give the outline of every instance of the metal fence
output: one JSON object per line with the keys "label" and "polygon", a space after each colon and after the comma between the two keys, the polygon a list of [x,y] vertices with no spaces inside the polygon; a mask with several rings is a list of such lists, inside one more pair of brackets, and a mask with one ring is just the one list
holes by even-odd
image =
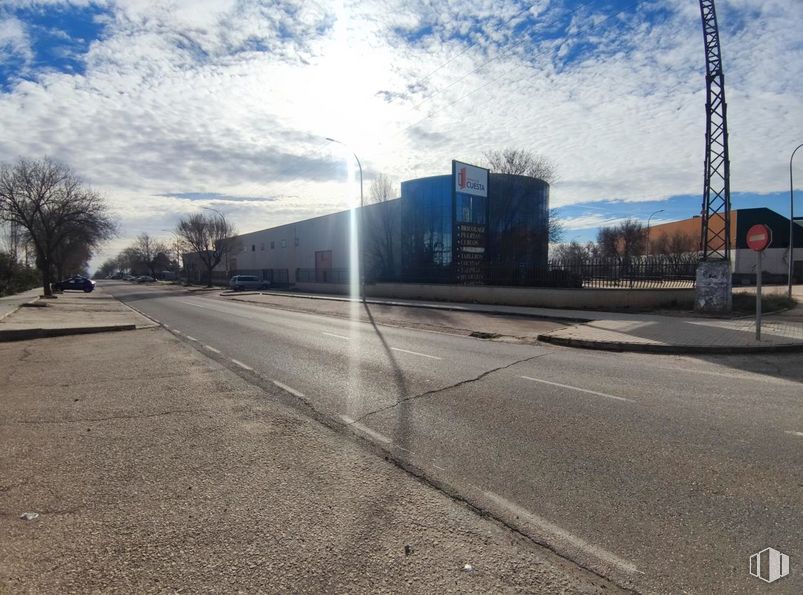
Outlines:
{"label": "metal fence", "polygon": [[697,256],[645,256],[627,258],[623,257],[591,259],[585,260],[554,260],[549,263],[550,271],[554,276],[558,270],[568,279],[581,280],[581,287],[604,288],[691,288],[695,285],[698,260]]}
{"label": "metal fence", "polygon": [[[543,266],[485,264],[476,276],[485,280],[473,283],[497,286],[519,286],[565,288],[617,288],[634,289],[657,288],[694,288],[698,261],[696,256],[646,256],[627,258],[623,257],[568,260],[550,260]],[[406,270],[404,276],[394,277],[390,276],[374,277],[369,275],[367,282],[382,282],[460,284],[453,266],[423,268],[419,270]],[[304,282],[347,284],[349,280],[349,269],[316,270],[312,269],[296,269],[296,281]]]}

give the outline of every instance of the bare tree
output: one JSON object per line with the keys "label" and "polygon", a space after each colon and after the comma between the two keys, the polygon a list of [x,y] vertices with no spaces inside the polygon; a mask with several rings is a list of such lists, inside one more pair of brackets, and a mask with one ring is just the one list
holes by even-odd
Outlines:
{"label": "bare tree", "polygon": [[146,233],[141,233],[131,247],[139,261],[148,271],[152,277],[158,278],[158,270],[169,266],[170,260],[169,254],[170,250],[167,244],[152,237]]}
{"label": "bare tree", "polygon": [[234,226],[221,214],[208,215],[204,213],[197,213],[181,219],[176,228],[176,234],[202,262],[207,271],[207,286],[212,287],[212,271],[225,257],[237,249],[238,245],[232,238],[236,233]]}
{"label": "bare tree", "polygon": [[45,295],[52,296],[51,283],[53,270],[60,253],[63,257],[70,252],[69,245],[82,243],[90,251],[115,233],[117,227],[110,215],[106,201],[101,195],[86,186],[66,165],[46,159],[34,160],[21,159],[15,166],[0,165],[0,218],[24,230],[36,253],[36,265],[41,274]]}
{"label": "bare tree", "polygon": [[599,228],[597,242],[602,256],[616,256],[629,257],[642,255],[646,252],[647,244],[647,236],[646,229],[639,221],[629,218],[615,226]]}
{"label": "bare tree", "polygon": [[490,170],[495,173],[499,173],[528,176],[540,179],[550,184],[554,183],[558,178],[556,165],[551,160],[544,156],[527,150],[508,148],[500,150],[489,150],[483,154]]}
{"label": "bare tree", "polygon": [[560,244],[554,248],[554,258],[565,262],[578,263],[584,263],[598,256],[598,247],[592,242],[582,244],[576,241],[572,241],[569,243]]}
{"label": "bare tree", "polygon": [[369,200],[374,206],[368,207],[370,218],[366,232],[369,248],[373,258],[374,269],[373,273],[385,278],[391,277],[395,271],[394,236],[394,217],[393,206],[390,201],[398,197],[395,189],[389,177],[381,173],[373,181],[369,190]]}

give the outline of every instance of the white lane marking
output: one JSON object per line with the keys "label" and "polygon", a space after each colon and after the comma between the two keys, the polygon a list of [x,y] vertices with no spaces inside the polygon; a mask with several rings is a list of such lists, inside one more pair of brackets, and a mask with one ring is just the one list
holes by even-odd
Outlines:
{"label": "white lane marking", "polygon": [[350,338],[346,336],[336,334],[327,332],[322,332],[323,335],[325,335],[345,340],[350,340]]}
{"label": "white lane marking", "polygon": [[165,323],[162,323],[163,327],[167,329],[170,329],[170,326]]}
{"label": "white lane marking", "polygon": [[410,454],[415,454],[414,452],[410,450],[400,446],[396,444],[393,446],[399,450],[400,450]]}
{"label": "white lane marking", "polygon": [[220,354],[221,352],[221,351],[209,345],[206,345],[205,343],[204,347],[210,351],[214,352],[212,353]]}
{"label": "white lane marking", "polygon": [[785,433],[792,435],[799,436],[803,437],[803,432],[797,431],[785,431]]}
{"label": "white lane marking", "polygon": [[628,402],[636,402],[631,399],[621,397],[591,390],[546,380],[538,379],[527,376],[518,376],[521,378],[536,382],[542,383],[568,389],[603,397]]}
{"label": "white lane marking", "polygon": [[299,391],[298,391],[287,385],[276,380],[271,380],[275,385],[285,391],[298,397],[303,398],[306,396]]}
{"label": "white lane marking", "polygon": [[237,360],[232,358],[231,361],[236,365],[244,369],[249,371],[253,371],[253,368],[252,368],[241,362]]}
{"label": "white lane marking", "polygon": [[349,417],[350,416],[342,415],[339,417],[347,424],[372,437],[381,442],[388,444],[392,442],[391,440],[382,434],[373,430]]}
{"label": "white lane marking", "polygon": [[176,329],[173,329],[174,334],[179,335],[183,335],[183,334],[180,330]]}
{"label": "white lane marking", "polygon": [[195,338],[191,336],[187,335],[186,334],[186,338],[191,341],[198,342],[198,339]]}
{"label": "white lane marking", "polygon": [[209,309],[205,306],[202,306],[189,301],[183,300],[179,300],[180,303],[182,303],[190,305],[195,307],[205,309]]}
{"label": "white lane marking", "polygon": [[441,467],[437,465],[433,462],[433,467],[439,470],[445,471],[445,468]]}
{"label": "white lane marking", "polygon": [[567,542],[578,549],[594,556],[610,565],[616,566],[630,573],[644,573],[638,570],[635,565],[598,546],[592,544],[579,537],[572,534],[551,522],[490,491],[483,491],[483,494],[497,505],[537,528]]}
{"label": "white lane marking", "polygon": [[441,360],[443,358],[436,356],[434,356],[418,352],[403,349],[394,347],[391,347],[391,351],[392,350],[405,353],[423,357],[437,360]]}

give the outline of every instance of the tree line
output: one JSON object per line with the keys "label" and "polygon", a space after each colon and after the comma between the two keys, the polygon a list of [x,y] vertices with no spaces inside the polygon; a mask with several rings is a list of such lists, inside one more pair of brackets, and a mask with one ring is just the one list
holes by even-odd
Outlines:
{"label": "tree line", "polygon": [[96,277],[103,278],[119,273],[128,273],[136,275],[148,274],[157,280],[164,271],[173,272],[178,278],[183,267],[183,255],[190,253],[204,271],[208,286],[212,286],[212,270],[229,254],[233,253],[239,246],[235,237],[237,233],[235,226],[220,212],[214,214],[196,213],[181,218],[175,227],[173,241],[161,240],[143,232],[137,236],[136,240],[117,255],[104,261],[96,272]]}
{"label": "tree line", "polygon": [[669,234],[665,233],[651,239],[650,230],[640,222],[631,217],[615,225],[603,227],[598,230],[596,242],[581,243],[574,241],[557,245],[553,250],[553,257],[559,260],[584,262],[597,258],[653,256],[676,257],[688,255],[696,255],[699,249],[700,238],[679,230]]}

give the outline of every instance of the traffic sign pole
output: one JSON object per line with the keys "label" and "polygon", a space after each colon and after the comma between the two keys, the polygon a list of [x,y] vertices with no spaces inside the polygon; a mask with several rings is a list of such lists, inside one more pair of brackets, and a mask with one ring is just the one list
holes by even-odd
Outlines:
{"label": "traffic sign pole", "polygon": [[756,289],[756,341],[761,341],[762,304],[762,260],[763,250],[761,251],[757,251],[757,266]]}
{"label": "traffic sign pole", "polygon": [[772,230],[768,226],[761,224],[755,224],[747,231],[746,238],[746,242],[749,248],[757,253],[756,276],[756,340],[760,342],[761,336],[762,300],[761,296],[762,282],[762,259],[763,251],[772,243]]}

